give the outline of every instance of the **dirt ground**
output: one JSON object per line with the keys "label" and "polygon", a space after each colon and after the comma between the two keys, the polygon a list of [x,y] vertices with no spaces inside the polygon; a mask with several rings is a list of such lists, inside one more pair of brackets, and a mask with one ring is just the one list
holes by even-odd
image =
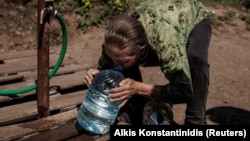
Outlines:
{"label": "dirt ground", "polygon": [[[227,24],[221,21],[221,26],[213,26],[213,34],[209,51],[210,75],[210,81],[209,94],[207,104],[207,112],[206,114],[207,124],[211,125],[224,124],[250,124],[250,73],[250,59],[249,55],[250,51],[250,31],[246,30],[245,22],[238,17],[243,13],[235,9],[232,9],[220,6],[214,7],[207,7],[218,16],[228,11],[234,11],[236,15],[233,20]],[[37,48],[37,43],[36,38],[37,32],[36,23],[37,19],[36,8],[36,1],[32,1],[25,4],[15,4],[4,0],[0,0],[0,55],[9,52],[14,52]],[[68,34],[68,43],[66,55],[76,60],[75,63],[80,64],[87,64],[90,68],[96,66],[97,60],[100,55],[103,36],[104,26],[90,28],[88,32],[84,34],[78,29],[76,29],[79,16],[70,12],[62,14],[66,22]],[[145,82],[160,84],[168,82],[163,76],[159,68],[154,67],[152,68],[141,68],[143,76]],[[52,31],[51,39],[50,51],[59,51],[61,46],[61,45],[56,42],[56,35],[52,34],[60,29],[60,27],[56,20],[52,19],[51,24]],[[182,124],[185,117],[185,104],[179,104],[174,106],[174,118],[177,123]],[[70,6],[71,1],[67,1]],[[78,78],[83,79],[83,76]]]}

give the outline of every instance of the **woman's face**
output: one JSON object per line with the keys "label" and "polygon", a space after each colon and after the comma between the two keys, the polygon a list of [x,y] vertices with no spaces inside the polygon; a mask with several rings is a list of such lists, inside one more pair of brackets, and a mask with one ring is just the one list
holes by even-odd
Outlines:
{"label": "woman's face", "polygon": [[110,57],[113,61],[115,65],[117,65],[121,66],[126,69],[130,67],[135,64],[140,56],[140,51],[136,53],[131,53],[131,48],[129,47],[123,48],[125,49],[119,49],[121,48],[111,46],[107,46],[106,48],[105,46],[105,51],[106,55]]}

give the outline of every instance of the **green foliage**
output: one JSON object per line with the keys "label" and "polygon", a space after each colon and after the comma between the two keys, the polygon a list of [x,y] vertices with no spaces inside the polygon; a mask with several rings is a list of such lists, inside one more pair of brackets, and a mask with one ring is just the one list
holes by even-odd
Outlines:
{"label": "green foliage", "polygon": [[229,11],[223,14],[225,15],[222,16],[218,16],[218,18],[222,21],[232,21],[235,16],[235,12]]}
{"label": "green foliage", "polygon": [[[129,4],[129,0],[74,0],[75,4],[75,10],[80,16],[81,14],[81,18],[78,22],[78,28],[80,28],[84,33],[88,31],[89,27],[94,26],[99,26],[103,23],[102,22],[111,17],[125,11],[129,8],[130,2]],[[199,0],[202,2],[206,5],[207,4],[221,4],[225,6],[240,8],[243,6],[248,10],[250,11],[250,0]],[[216,17],[216,15],[212,15],[212,24],[218,26],[221,24],[218,20],[219,19],[220,21],[224,21],[229,24],[230,24],[232,19],[235,17],[235,13],[230,11],[221,16]],[[247,21],[248,21],[246,16],[245,20],[247,24],[250,25]]]}
{"label": "green foliage", "polygon": [[102,22],[111,17],[127,10],[129,6],[129,4],[128,0],[75,0],[75,4],[76,8],[75,10],[77,14],[81,15],[81,19],[78,22],[78,28],[80,28],[84,33],[87,32],[88,28],[91,26],[100,26]]}
{"label": "green foliage", "polygon": [[[68,5],[66,0],[57,0],[53,1],[55,2],[56,9],[62,13],[66,12],[70,10],[70,12],[74,11],[78,14],[80,15],[80,19],[78,20],[78,24],[77,28],[81,29],[84,33],[88,31],[89,27],[94,26],[99,26],[105,21],[111,17],[127,10],[132,3],[132,2],[139,1],[139,0],[132,1],[126,0],[77,0],[71,1],[72,5]],[[199,0],[206,5],[212,5],[217,6],[215,5],[221,4],[224,6],[239,8],[242,10],[242,6],[243,7],[250,12],[250,0]],[[217,26],[221,25],[221,21],[226,23],[228,24],[232,24],[231,20],[232,21],[235,16],[234,12],[227,11],[229,12],[224,13],[224,15],[218,16],[214,14],[212,15],[211,19],[213,25]],[[246,23],[250,28],[249,18],[250,16],[246,16],[243,18]],[[23,1],[21,0],[5,0],[8,1]]]}
{"label": "green foliage", "polygon": [[217,19],[216,14],[212,13],[210,20],[211,18],[211,24],[215,26],[216,27],[220,26],[221,24]]}

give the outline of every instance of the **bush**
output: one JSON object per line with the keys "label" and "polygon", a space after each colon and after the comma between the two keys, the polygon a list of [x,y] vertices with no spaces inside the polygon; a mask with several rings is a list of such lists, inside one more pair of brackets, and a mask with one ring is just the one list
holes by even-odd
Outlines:
{"label": "bush", "polygon": [[128,0],[75,0],[76,10],[75,8],[76,13],[80,14],[82,16],[81,20],[78,21],[78,28],[80,28],[84,33],[87,32],[88,28],[91,26],[99,26],[102,22],[103,21],[111,17],[127,10],[129,6]]}

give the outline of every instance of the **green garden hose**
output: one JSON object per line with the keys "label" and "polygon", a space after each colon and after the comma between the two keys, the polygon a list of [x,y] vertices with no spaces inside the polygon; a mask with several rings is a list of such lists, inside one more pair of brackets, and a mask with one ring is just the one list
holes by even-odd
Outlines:
{"label": "green garden hose", "polygon": [[[67,31],[65,22],[61,15],[58,13],[56,13],[55,16],[59,21],[62,29],[63,35],[62,47],[61,50],[60,55],[54,67],[49,73],[49,78],[53,77],[61,65],[63,61],[66,51],[67,45]],[[23,88],[18,89],[4,90],[0,90],[0,96],[7,96],[21,94],[27,92],[28,92],[37,88],[37,84],[35,83],[31,85]]]}

